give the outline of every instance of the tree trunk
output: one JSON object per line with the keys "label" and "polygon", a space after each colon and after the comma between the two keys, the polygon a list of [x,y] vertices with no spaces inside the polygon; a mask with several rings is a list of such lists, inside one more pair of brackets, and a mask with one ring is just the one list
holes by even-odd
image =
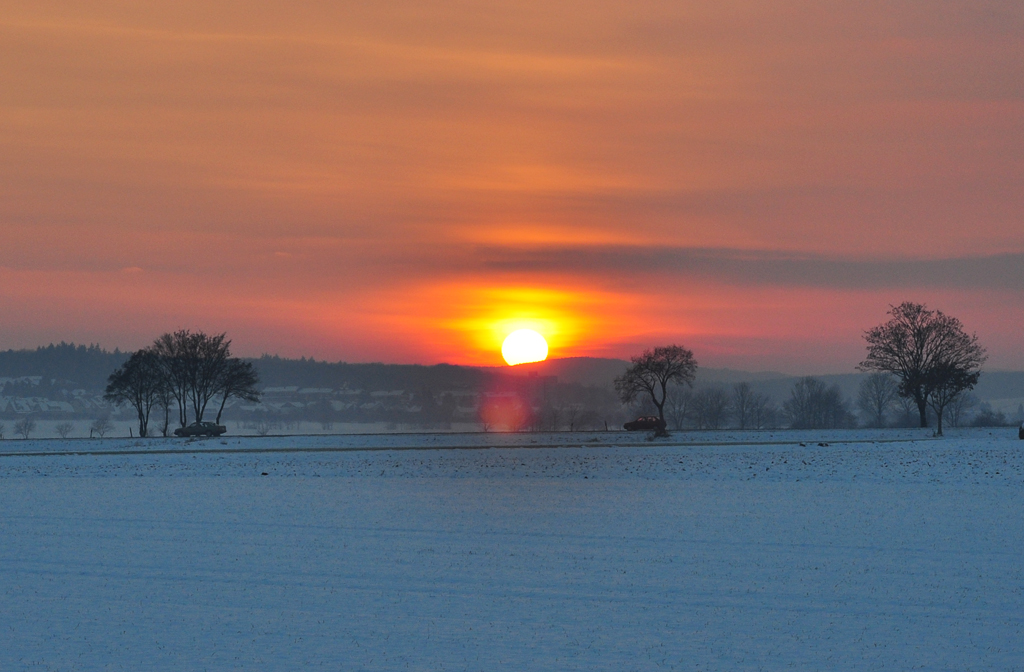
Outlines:
{"label": "tree trunk", "polygon": [[655,404],[658,410],[658,415],[661,426],[655,433],[658,436],[668,436],[667,425],[664,416],[664,398],[662,404],[658,405],[655,401]]}
{"label": "tree trunk", "polygon": [[221,421],[221,418],[228,396],[229,395],[225,394],[222,399],[216,418],[215,422],[219,425]]}
{"label": "tree trunk", "polygon": [[943,436],[942,424],[943,416],[944,415],[943,410],[945,409],[937,409],[937,429],[936,436]]}
{"label": "tree trunk", "polygon": [[919,409],[920,419],[920,428],[928,428],[927,415],[927,404],[926,400],[922,398],[918,398],[916,401]]}

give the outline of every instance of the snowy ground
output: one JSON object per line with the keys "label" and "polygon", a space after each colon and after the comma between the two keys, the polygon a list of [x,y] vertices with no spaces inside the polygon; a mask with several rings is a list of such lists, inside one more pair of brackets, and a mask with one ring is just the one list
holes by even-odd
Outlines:
{"label": "snowy ground", "polygon": [[234,438],[214,440],[4,441],[0,453],[0,670],[298,670],[814,670],[835,669],[1024,670],[1024,445],[1013,430],[962,431],[940,440],[918,431],[680,433],[665,443],[625,434],[484,434]]}

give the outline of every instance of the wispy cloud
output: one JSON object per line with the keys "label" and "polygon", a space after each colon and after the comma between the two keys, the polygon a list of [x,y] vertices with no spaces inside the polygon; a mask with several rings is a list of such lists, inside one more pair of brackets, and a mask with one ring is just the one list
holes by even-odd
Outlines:
{"label": "wispy cloud", "polygon": [[605,277],[670,276],[682,279],[701,279],[741,286],[784,286],[843,289],[932,288],[972,290],[1024,291],[1024,253],[931,259],[858,259],[841,256],[778,251],[650,246],[590,245],[584,246],[523,249],[480,247],[477,254],[486,269],[527,273],[552,273]]}

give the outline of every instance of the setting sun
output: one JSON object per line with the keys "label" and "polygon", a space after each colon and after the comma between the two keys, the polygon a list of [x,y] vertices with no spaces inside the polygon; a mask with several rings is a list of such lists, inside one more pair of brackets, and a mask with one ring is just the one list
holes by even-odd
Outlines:
{"label": "setting sun", "polygon": [[502,354],[506,362],[510,365],[514,365],[545,360],[548,354],[548,344],[542,335],[530,329],[520,329],[513,332],[506,337],[502,346]]}

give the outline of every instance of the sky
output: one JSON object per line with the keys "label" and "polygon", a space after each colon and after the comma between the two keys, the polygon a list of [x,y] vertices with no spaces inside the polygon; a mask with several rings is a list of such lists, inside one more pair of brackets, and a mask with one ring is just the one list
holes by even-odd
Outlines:
{"label": "sky", "polygon": [[1024,5],[1018,1],[869,0],[858,2],[632,0],[628,3],[497,0],[363,2],[258,0],[92,1],[5,0],[0,7],[0,349],[30,347],[64,340],[133,350],[178,327],[228,334],[236,354],[405,363],[501,364],[500,340],[515,328],[534,328],[548,339],[551,356],[627,357],[669,342],[691,348],[702,366],[801,373],[851,372],[865,354],[863,331],[884,321],[890,305],[911,299],[955,316],[989,349],[988,369],[1024,369]]}

